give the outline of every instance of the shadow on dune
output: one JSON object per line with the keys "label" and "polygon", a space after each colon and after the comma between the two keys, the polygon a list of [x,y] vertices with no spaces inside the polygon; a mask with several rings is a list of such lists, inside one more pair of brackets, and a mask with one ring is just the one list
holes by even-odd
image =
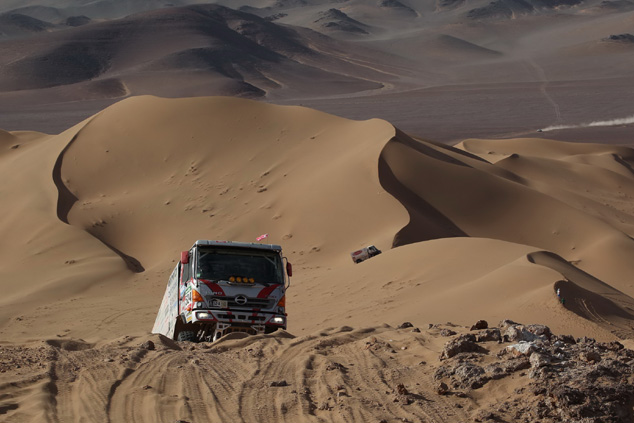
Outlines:
{"label": "shadow on dune", "polygon": [[612,155],[615,161],[627,169],[630,173],[634,175],[634,168],[633,168],[631,163],[619,155],[618,154],[614,154]]}
{"label": "shadow on dune", "polygon": [[61,170],[64,155],[70,147],[76,140],[81,132],[80,129],[73,137],[60,153],[54,165],[52,176],[55,185],[58,191],[57,212],[57,216],[59,220],[69,225],[68,214],[73,206],[78,199],[66,186],[62,181]]}
{"label": "shadow on dune", "polygon": [[[68,188],[64,183],[62,177],[61,170],[65,154],[73,143],[77,140],[82,131],[91,121],[88,121],[83,128],[78,131],[60,153],[55,162],[52,174],[53,181],[58,191],[57,212],[58,219],[66,224],[70,225],[68,217],[70,211],[78,199]],[[130,271],[137,273],[142,273],[145,269],[137,259],[126,254],[99,237],[98,235],[87,230],[90,235],[97,239],[122,259]]]}
{"label": "shadow on dune", "polygon": [[558,255],[548,251],[541,251],[527,255],[528,260],[532,263],[550,268],[562,274],[566,279],[558,282],[554,285],[555,290],[560,289],[561,296],[565,301],[565,307],[581,317],[594,322],[620,337],[627,338],[633,329],[632,324],[634,320],[634,299],[584,271],[576,267]]}
{"label": "shadow on dune", "polygon": [[[379,165],[378,170],[380,183],[384,189],[398,200],[406,209],[410,217],[409,223],[394,236],[392,247],[400,246],[428,240],[452,237],[464,237],[469,236],[448,218],[417,194],[413,192],[394,175],[390,165],[382,153],[379,157]],[[413,140],[398,130],[395,137],[387,143],[386,148],[392,143],[401,143],[421,153],[436,159],[447,161],[453,164],[466,166],[464,163]]]}

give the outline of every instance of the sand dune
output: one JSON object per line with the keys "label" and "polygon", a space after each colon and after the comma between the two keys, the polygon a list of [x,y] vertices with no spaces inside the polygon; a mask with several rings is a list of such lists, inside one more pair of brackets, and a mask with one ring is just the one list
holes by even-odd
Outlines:
{"label": "sand dune", "polygon": [[[634,333],[634,240],[634,151],[631,146],[632,46],[632,1],[455,0],[351,0],[189,1],[6,0],[0,6],[0,128],[0,235],[0,422],[110,422],[239,421],[338,422],[427,421],[572,421],[580,397],[591,410],[610,409],[598,420],[632,421],[633,361]],[[180,253],[198,239],[252,241],[267,232],[267,242],[280,244],[296,270],[287,297],[289,330],[258,337],[229,336],[214,344],[178,343],[150,333],[168,277]],[[556,335],[534,356],[515,357],[499,331],[510,325],[502,320],[548,325]],[[488,338],[455,358],[440,354],[447,344],[474,336]],[[349,252],[374,243],[383,254],[355,266]],[[497,327],[485,333],[469,329],[480,318]]]}
{"label": "sand dune", "polygon": [[[392,328],[407,320],[420,327],[445,322],[467,327],[480,318],[495,323],[504,319],[549,325],[554,332],[612,340],[633,338],[634,290],[630,284],[632,244],[631,172],[632,149],[534,139],[500,140],[466,140],[456,148],[412,138],[383,120],[353,121],[301,107],[286,107],[227,97],[176,99],[133,97],[110,107],[57,136],[31,132],[0,132],[3,212],[1,264],[0,334],[3,350],[22,368],[3,367],[0,408],[10,421],[55,421],[80,416],[96,421],[145,421],[149,419],[223,419],[308,421],[340,403],[341,421],[400,415],[462,422],[486,406],[469,393],[463,411],[454,411],[458,397],[440,397],[433,393],[433,378],[444,339],[435,328],[417,338]],[[201,238],[250,241],[267,232],[269,242],[281,244],[296,270],[288,296],[289,334],[224,340],[216,344],[191,348],[149,334],[168,276],[179,252]],[[414,412],[397,401],[387,409],[333,402],[335,392],[367,390],[365,404],[384,402],[378,393],[393,390],[401,377],[380,381],[384,368],[429,361],[412,375],[423,397],[437,399]],[[386,363],[362,347],[378,343],[404,346],[398,362]],[[348,253],[368,244],[376,244],[384,253],[355,266]],[[279,397],[280,380],[296,389]],[[347,367],[346,378],[337,377],[335,361]],[[520,386],[514,378],[495,387]],[[157,350],[138,345],[152,339]],[[555,294],[558,288],[566,302],[562,305]],[[317,352],[329,350],[329,360]]]}
{"label": "sand dune", "polygon": [[[262,233],[270,233],[271,242],[283,244],[302,277],[291,296],[290,310],[317,307],[335,295],[322,319],[295,317],[290,330],[314,330],[330,321],[382,324],[390,313],[367,317],[379,298],[371,296],[347,309],[349,295],[360,296],[371,285],[370,292],[383,292],[382,286],[409,286],[417,300],[408,307],[392,299],[399,319],[428,319],[446,310],[448,320],[454,304],[465,303],[463,320],[482,318],[501,319],[521,305],[504,294],[505,307],[498,306],[500,285],[508,279],[536,280],[534,304],[553,302],[554,283],[566,277],[558,267],[530,265],[530,255],[543,250],[552,252],[620,293],[619,304],[627,304],[634,291],[629,283],[632,219],[629,206],[630,148],[570,144],[546,140],[465,141],[460,150],[411,138],[383,121],[354,122],[302,108],[276,106],[228,98],[208,98],[171,100],[143,97],[124,101],[57,136],[3,133],[7,168],[22,180],[38,180],[45,193],[35,201],[18,186],[8,185],[6,189],[15,198],[5,204],[7,217],[33,209],[33,222],[5,220],[7,235],[25,240],[3,256],[7,281],[20,274],[12,263],[34,261],[34,277],[57,296],[53,306],[48,299],[30,301],[26,308],[16,300],[33,295],[35,285],[11,286],[12,295],[4,300],[3,317],[23,316],[3,329],[11,338],[29,338],[59,333],[59,326],[32,326],[41,307],[49,307],[62,315],[71,336],[97,340],[131,326],[122,316],[130,312],[130,293],[144,293],[136,303],[143,311],[138,327],[142,333],[151,322],[169,270],[178,252],[199,238],[250,240]],[[468,269],[461,278],[473,288],[487,293],[482,304],[465,307],[473,300],[469,289],[455,288],[435,297],[411,281],[425,280],[441,269],[447,273],[442,279],[456,283],[461,267],[432,269],[440,253]],[[396,249],[366,264],[351,267],[348,252],[367,244]],[[80,318],[88,307],[101,308],[114,307],[110,313],[96,312],[99,330],[87,326]],[[478,262],[487,262],[489,254],[497,260],[484,274],[472,274]],[[603,319],[589,318],[598,334],[610,329]],[[542,310],[517,317],[522,321],[541,321]],[[413,272],[406,263],[416,257],[428,264]],[[466,237],[497,239],[493,244],[481,244]],[[517,252],[506,258],[499,253],[517,244]],[[67,308],[67,301],[78,301],[84,306]],[[521,292],[524,285],[518,282],[512,288]],[[36,177],[28,173],[48,168]],[[441,292],[444,281],[431,291]],[[326,297],[315,303],[315,295]]]}

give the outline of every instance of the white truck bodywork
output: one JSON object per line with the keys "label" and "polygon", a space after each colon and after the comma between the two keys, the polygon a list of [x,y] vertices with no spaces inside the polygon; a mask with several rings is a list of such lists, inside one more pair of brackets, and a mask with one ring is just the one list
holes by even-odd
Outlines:
{"label": "white truck bodywork", "polygon": [[194,341],[215,340],[227,333],[239,331],[252,334],[269,333],[281,328],[286,330],[285,292],[290,284],[291,266],[283,256],[281,247],[277,245],[223,241],[198,240],[189,251],[181,252],[181,259],[170,275],[166,289],[152,332],[162,334],[172,339]]}
{"label": "white truck bodywork", "polygon": [[359,250],[350,253],[353,261],[356,264],[375,256],[382,253],[374,245],[370,245],[370,246],[362,248]]}

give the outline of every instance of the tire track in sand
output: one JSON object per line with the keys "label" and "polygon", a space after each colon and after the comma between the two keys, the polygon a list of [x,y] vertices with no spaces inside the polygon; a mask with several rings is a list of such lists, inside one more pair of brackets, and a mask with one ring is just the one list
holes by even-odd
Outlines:
{"label": "tire track in sand", "polygon": [[526,61],[529,65],[535,72],[537,76],[538,80],[542,82],[539,89],[542,94],[545,98],[551,105],[553,109],[555,116],[555,120],[552,124],[558,124],[562,122],[562,117],[560,107],[554,99],[549,93],[547,89],[550,83],[543,68],[536,62],[532,59],[527,59]]}
{"label": "tire track in sand", "polygon": [[[474,402],[469,398],[460,399],[466,408],[456,408],[456,397],[438,395],[433,389],[438,383],[433,377],[436,366],[423,363],[437,360],[444,340],[436,335],[386,326],[366,329],[333,328],[311,335],[296,338],[283,331],[268,335],[250,336],[243,338],[229,336],[211,344],[178,343],[152,334],[153,345],[138,338],[124,337],[97,346],[78,341],[50,341],[55,350],[55,387],[38,408],[47,410],[43,422],[90,422],[169,423],[181,420],[193,423],[206,422],[235,422],[246,423],[272,421],[293,423],[402,421],[436,423],[471,421]],[[53,379],[40,368],[38,378],[24,385],[25,395],[47,386]],[[13,415],[18,410],[6,410]]]}
{"label": "tire track in sand", "polygon": [[[456,408],[442,397],[430,402],[427,398],[438,397],[430,388],[434,384],[431,376],[418,368],[399,366],[403,370],[395,371],[396,352],[389,344],[381,339],[381,334],[387,328],[354,330],[346,327],[324,331],[321,336],[302,337],[283,344],[265,345],[262,349],[260,371],[244,384],[240,395],[242,420],[248,422],[269,421],[286,422],[311,421],[326,422],[331,421],[352,422],[391,420],[438,422],[456,421]],[[396,389],[399,384],[409,385],[410,394],[406,398],[399,398]],[[416,386],[409,382],[413,375],[419,381]],[[457,419],[468,420],[467,415],[461,415]],[[268,405],[257,408],[256,404]],[[276,383],[283,386],[270,386]]]}

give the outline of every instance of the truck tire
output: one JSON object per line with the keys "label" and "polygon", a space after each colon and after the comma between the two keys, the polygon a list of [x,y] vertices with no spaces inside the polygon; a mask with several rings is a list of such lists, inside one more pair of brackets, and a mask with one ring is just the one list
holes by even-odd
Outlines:
{"label": "truck tire", "polygon": [[182,331],[178,333],[177,337],[177,341],[197,342],[197,339],[196,332],[192,331]]}

